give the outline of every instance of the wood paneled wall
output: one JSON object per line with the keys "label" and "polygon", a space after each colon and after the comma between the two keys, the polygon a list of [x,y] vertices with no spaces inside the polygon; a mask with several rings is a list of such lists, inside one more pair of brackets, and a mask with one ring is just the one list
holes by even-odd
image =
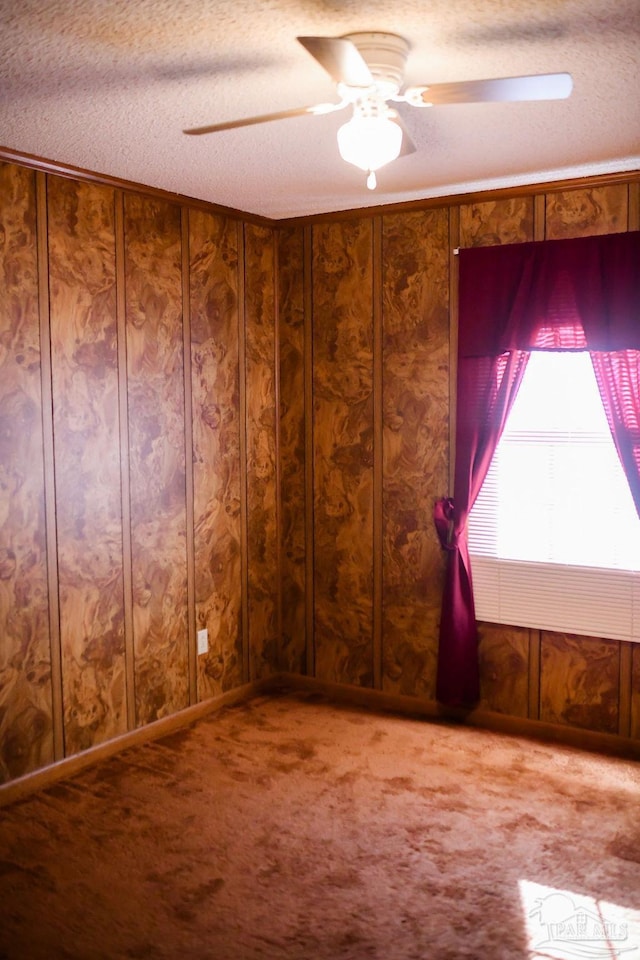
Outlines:
{"label": "wood paneled wall", "polygon": [[242,239],[236,222],[200,211],[191,211],[189,215],[189,252],[193,442],[195,563],[195,597],[198,629],[207,627],[217,639],[206,656],[198,657],[198,691],[201,698],[212,696],[242,683],[245,673],[242,621],[242,585],[243,581],[241,456],[240,365],[241,340],[238,336],[241,292],[239,270]]}
{"label": "wood paneled wall", "polygon": [[[526,192],[414,211],[383,213],[366,219],[353,213],[286,229],[287,273],[279,288],[281,354],[282,426],[283,499],[286,503],[283,548],[287,630],[282,643],[297,656],[282,660],[285,669],[298,669],[302,656],[294,638],[305,634],[307,671],[324,681],[367,686],[433,701],[444,559],[432,526],[433,501],[449,492],[451,427],[455,425],[456,271],[454,248],[599,234],[640,228],[640,192],[637,176],[626,182],[584,184],[559,191]],[[640,738],[640,645],[481,623],[481,706],[487,711]]]}
{"label": "wood paneled wall", "polygon": [[449,393],[449,217],[446,208],[420,214],[385,216],[382,228],[382,375],[380,384],[383,412],[381,497],[383,516],[382,543],[382,642],[383,688],[390,692],[434,698],[437,655],[436,639],[440,613],[443,567],[432,518],[432,504],[448,483]]}
{"label": "wood paneled wall", "polygon": [[55,499],[65,747],[72,754],[127,730],[124,611],[122,502],[120,484],[115,215],[114,190],[106,187],[51,178],[47,195],[54,456],[53,488]]}
{"label": "wood paneled wall", "polygon": [[274,356],[275,331],[277,314],[274,293],[276,255],[272,230],[247,224],[245,228],[245,276],[252,279],[246,286],[246,381],[252,385],[246,395],[247,415],[246,463],[247,479],[247,516],[249,671],[250,679],[260,679],[267,676],[277,662],[280,631],[279,496],[277,478],[278,436],[277,394],[279,371]]}
{"label": "wood paneled wall", "polygon": [[188,625],[187,606],[185,381],[182,321],[181,212],[178,206],[136,195],[124,197],[124,262],[125,278],[126,378],[129,448],[130,533],[133,593],[133,630],[135,705],[136,724],[143,724],[188,706]]}
{"label": "wood paneled wall", "polygon": [[309,317],[305,317],[305,239],[302,229],[280,229],[278,240],[278,276],[280,385],[279,404],[280,443],[281,535],[283,548],[281,554],[282,625],[278,655],[278,668],[287,672],[305,674],[307,665],[306,578],[306,548],[308,531],[305,510],[306,485],[311,477],[311,463],[306,470],[305,399],[305,338],[308,344]]}
{"label": "wood paneled wall", "polygon": [[[137,192],[35,172],[7,162],[0,166],[0,679],[0,782],[12,779],[222,692],[278,667],[279,595],[277,453],[276,231]],[[209,653],[196,658],[196,628],[209,630]]]}
{"label": "wood paneled wall", "polygon": [[0,779],[6,780],[54,761],[53,699],[45,508],[42,355],[39,321],[39,297],[35,178],[31,171],[2,164],[0,168],[0,193],[4,201],[0,229],[0,270],[4,295],[0,300],[0,639]]}
{"label": "wood paneled wall", "polygon": [[[449,491],[451,440],[455,424],[456,248],[640,229],[639,179],[536,191],[412,209],[266,225],[139,191],[69,179],[0,162],[0,781],[10,780],[274,671],[286,671],[433,701],[444,559],[431,522],[433,501]],[[482,707],[504,714],[640,738],[640,645],[481,623]],[[196,630],[209,630],[209,653],[196,656]]]}
{"label": "wood paneled wall", "polygon": [[371,686],[373,679],[373,419],[374,333],[372,319],[373,283],[373,232],[376,226],[372,220],[356,220],[314,227],[312,255],[313,402],[314,544],[315,649],[316,674],[320,679]]}

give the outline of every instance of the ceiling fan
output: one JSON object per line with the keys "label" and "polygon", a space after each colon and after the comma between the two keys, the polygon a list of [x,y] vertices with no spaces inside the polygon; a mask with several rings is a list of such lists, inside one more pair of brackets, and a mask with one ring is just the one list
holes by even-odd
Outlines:
{"label": "ceiling fan", "polygon": [[395,34],[376,32],[358,32],[339,37],[298,37],[296,38],[329,74],[337,85],[338,102],[319,104],[183,130],[185,134],[198,135],[224,131],[307,114],[322,115],[352,107],[352,118],[338,130],[338,146],[342,158],[368,173],[367,186],[375,190],[376,180],[375,171],[391,161],[416,149],[398,113],[389,103],[405,103],[413,107],[426,107],[465,103],[565,99],[572,92],[572,79],[569,73],[558,73],[432,84],[406,87],[402,92],[405,66],[410,46],[404,38]]}

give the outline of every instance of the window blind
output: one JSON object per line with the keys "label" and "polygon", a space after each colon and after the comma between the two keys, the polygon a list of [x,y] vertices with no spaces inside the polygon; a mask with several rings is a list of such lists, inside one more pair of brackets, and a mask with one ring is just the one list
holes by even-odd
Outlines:
{"label": "window blind", "polygon": [[640,640],[640,522],[610,434],[588,353],[533,353],[481,492],[469,517],[469,536],[476,614],[479,620],[617,639]]}

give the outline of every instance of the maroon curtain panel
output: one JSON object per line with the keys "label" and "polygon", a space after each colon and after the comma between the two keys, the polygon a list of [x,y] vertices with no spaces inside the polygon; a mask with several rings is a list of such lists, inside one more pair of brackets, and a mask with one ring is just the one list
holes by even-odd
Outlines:
{"label": "maroon curtain panel", "polygon": [[[595,367],[603,401],[623,466],[632,486],[640,487],[640,457],[638,373],[636,351],[640,349],[640,231],[621,234],[460,250],[459,263],[459,317],[456,444],[453,498],[444,498],[435,504],[434,519],[440,542],[448,552],[440,627],[436,697],[444,705],[472,707],[479,699],[478,640],[466,527],[469,512],[480,490],[522,378],[530,350],[585,350],[618,356],[620,351],[628,352],[627,368],[619,360]],[[620,371],[629,368],[626,380]]]}
{"label": "maroon curtain panel", "polygon": [[[597,382],[614,442],[630,488],[639,517],[640,515],[640,353],[636,350],[624,350],[613,353],[607,352],[590,352]],[[640,307],[637,321],[640,326]]]}
{"label": "maroon curtain panel", "polygon": [[453,706],[472,706],[479,698],[479,669],[477,653],[478,638],[467,537],[468,514],[480,491],[524,373],[529,353],[515,350],[496,357],[463,357],[458,366],[456,465],[455,469],[454,500],[444,499],[436,503],[434,517],[440,542],[448,552],[440,627],[440,643],[437,673],[437,697],[443,703]]}

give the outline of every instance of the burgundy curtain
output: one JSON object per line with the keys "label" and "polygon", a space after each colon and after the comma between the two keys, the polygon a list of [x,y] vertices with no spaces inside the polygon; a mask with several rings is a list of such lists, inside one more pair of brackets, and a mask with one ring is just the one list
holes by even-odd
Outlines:
{"label": "burgundy curtain", "polygon": [[466,529],[468,515],[481,489],[506,420],[520,385],[529,353],[516,350],[496,357],[461,358],[458,369],[456,467],[454,488],[455,500],[443,499],[435,505],[434,519],[441,544],[448,552],[440,630],[441,643],[438,660],[437,693],[439,701],[451,705],[471,705],[479,699],[479,675],[477,654],[477,630]]}
{"label": "burgundy curtain", "polygon": [[[613,438],[619,457],[626,475],[638,514],[640,517],[640,353],[636,350],[622,350],[617,352],[592,352],[591,357],[601,396]],[[638,314],[638,322],[640,325],[640,308]]]}
{"label": "burgundy curtain", "polygon": [[630,352],[640,350],[640,232],[460,250],[456,463],[453,499],[445,498],[435,505],[434,518],[440,540],[448,553],[441,617],[436,696],[441,703],[453,706],[472,706],[479,698],[478,643],[466,530],[467,516],[479,491],[523,375],[529,350],[597,350],[603,356],[628,352],[630,375],[626,382],[620,375],[620,361],[596,371],[612,431],[627,475],[633,474],[638,488],[640,468],[640,439],[638,435],[638,374],[636,362],[634,388],[629,387],[634,359]]}

